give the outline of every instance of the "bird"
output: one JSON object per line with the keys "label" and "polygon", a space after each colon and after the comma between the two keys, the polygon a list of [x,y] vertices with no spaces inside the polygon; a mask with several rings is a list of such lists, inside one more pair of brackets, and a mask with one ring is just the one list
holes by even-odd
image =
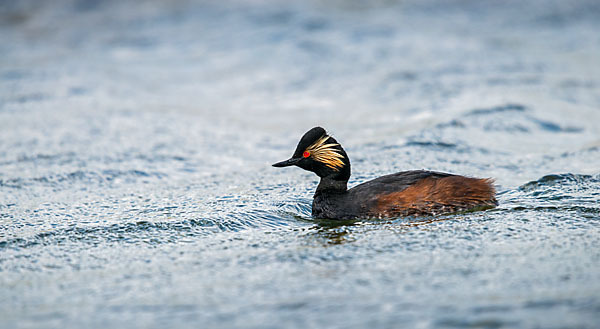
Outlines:
{"label": "bird", "polygon": [[313,197],[312,217],[317,219],[338,220],[435,216],[471,211],[491,209],[498,205],[493,179],[467,177],[455,174],[424,170],[403,171],[379,177],[347,189],[348,183],[351,173],[350,159],[340,144],[321,127],[314,127],[305,133],[300,140],[291,158],[271,165],[275,167],[296,166],[315,173],[321,178]]}

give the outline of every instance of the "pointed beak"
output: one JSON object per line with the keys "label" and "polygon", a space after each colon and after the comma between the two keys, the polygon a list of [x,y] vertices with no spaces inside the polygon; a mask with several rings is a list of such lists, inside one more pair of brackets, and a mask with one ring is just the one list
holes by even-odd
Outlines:
{"label": "pointed beak", "polygon": [[290,159],[276,163],[271,166],[276,167],[285,167],[294,165],[298,163],[301,159],[302,158],[290,158]]}

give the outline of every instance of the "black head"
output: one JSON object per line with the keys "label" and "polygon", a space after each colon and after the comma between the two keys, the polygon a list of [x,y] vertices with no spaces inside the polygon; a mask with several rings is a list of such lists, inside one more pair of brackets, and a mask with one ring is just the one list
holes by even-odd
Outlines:
{"label": "black head", "polygon": [[329,136],[323,128],[319,127],[315,127],[305,133],[299,142],[297,147],[292,157],[287,160],[273,164],[274,167],[284,167],[294,165],[306,170],[314,172],[319,176],[341,181],[347,181],[350,176],[350,162],[348,156],[344,150],[333,137]]}

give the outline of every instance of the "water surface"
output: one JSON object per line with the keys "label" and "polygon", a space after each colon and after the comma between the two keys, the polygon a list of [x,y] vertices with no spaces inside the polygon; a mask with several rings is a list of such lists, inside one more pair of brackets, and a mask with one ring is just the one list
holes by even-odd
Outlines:
{"label": "water surface", "polygon": [[[349,328],[503,328],[594,328],[600,321],[600,142],[600,6],[594,1],[502,1],[303,2],[65,1],[23,1],[0,4],[0,237],[0,328],[72,327]],[[311,219],[310,210],[317,177],[299,169],[275,169],[269,165],[290,156],[301,134],[317,124],[327,128],[344,146],[352,160],[351,186],[393,171],[422,168],[496,179],[500,206],[494,210],[440,217],[336,222]]]}

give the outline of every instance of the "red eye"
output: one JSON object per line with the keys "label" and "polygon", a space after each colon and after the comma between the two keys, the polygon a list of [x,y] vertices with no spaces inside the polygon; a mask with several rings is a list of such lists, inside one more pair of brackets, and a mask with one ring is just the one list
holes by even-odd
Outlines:
{"label": "red eye", "polygon": [[304,151],[303,153],[303,157],[306,158],[308,158],[310,156],[310,152],[308,151]]}

